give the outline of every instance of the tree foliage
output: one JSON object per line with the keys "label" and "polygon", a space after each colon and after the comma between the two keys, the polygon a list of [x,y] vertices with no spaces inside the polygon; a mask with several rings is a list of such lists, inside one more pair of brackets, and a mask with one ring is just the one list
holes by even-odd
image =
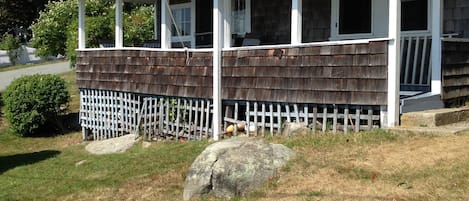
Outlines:
{"label": "tree foliage", "polygon": [[154,6],[140,6],[133,9],[128,15],[127,12],[124,16],[124,42],[126,46],[142,46],[145,40],[151,39],[153,37],[154,31],[153,29],[154,23],[152,16],[154,12]]}
{"label": "tree foliage", "polygon": [[[41,13],[37,22],[31,26],[34,34],[32,41],[33,47],[38,48],[38,56],[49,56],[64,55],[71,59],[73,64],[75,60],[75,51],[78,45],[78,5],[76,0],[60,0],[62,1],[53,2],[47,5],[45,10]],[[86,46],[91,48],[98,47],[101,40],[111,40],[114,38],[115,14],[115,8],[113,1],[91,0],[86,0],[86,7],[85,29],[86,33]],[[144,40],[153,38],[153,6],[139,5],[137,6],[124,6],[124,42],[126,46],[138,46],[142,45]]]}
{"label": "tree foliage", "polygon": [[19,57],[21,53],[21,42],[19,37],[11,34],[4,34],[2,38],[0,38],[0,49],[2,50],[6,50],[9,57],[11,63],[14,65],[19,62],[18,61]]}
{"label": "tree foliage", "polygon": [[[19,34],[18,31],[28,32],[26,30],[33,22],[39,16],[39,12],[44,9],[45,5],[49,0],[0,0],[0,35],[7,33],[17,35]],[[23,30],[19,30],[22,26]]]}
{"label": "tree foliage", "polygon": [[[72,44],[68,38],[77,35],[78,13],[78,4],[76,0],[62,0],[60,1],[52,2],[47,5],[45,10],[41,12],[38,21],[31,26],[34,36],[31,42],[33,47],[37,48],[37,56],[48,56],[67,55],[67,44],[72,46]],[[93,46],[97,46],[97,40],[94,38],[100,38],[112,36],[112,30],[108,28],[112,21],[113,17],[111,2],[98,0],[88,0],[86,3],[86,19],[88,42]],[[99,19],[100,23],[96,24],[94,19]],[[77,42],[74,42],[73,45],[75,47]],[[77,41],[77,37],[75,37],[75,41]]]}
{"label": "tree foliage", "polygon": [[35,134],[38,130],[46,125],[59,125],[58,117],[65,112],[70,98],[65,81],[56,75],[33,75],[31,76],[25,76],[15,80],[7,87],[3,94],[3,99],[5,106],[5,114],[10,123],[12,129],[21,136],[26,136]]}

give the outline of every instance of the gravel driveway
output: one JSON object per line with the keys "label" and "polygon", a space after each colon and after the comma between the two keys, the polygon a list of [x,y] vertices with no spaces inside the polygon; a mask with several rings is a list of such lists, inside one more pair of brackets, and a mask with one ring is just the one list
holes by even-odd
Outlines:
{"label": "gravel driveway", "polygon": [[6,89],[6,88],[13,80],[22,76],[28,75],[41,74],[59,74],[67,72],[72,70],[70,67],[70,63],[68,62],[61,62],[59,63],[49,64],[27,68],[25,68],[9,71],[4,72],[0,72],[0,91],[2,91]]}

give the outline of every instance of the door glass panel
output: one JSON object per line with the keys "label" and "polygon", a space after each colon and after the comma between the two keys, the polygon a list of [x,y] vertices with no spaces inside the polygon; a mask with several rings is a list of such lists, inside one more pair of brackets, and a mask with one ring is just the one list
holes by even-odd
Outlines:
{"label": "door glass panel", "polygon": [[403,31],[422,30],[427,30],[428,28],[428,1],[426,0],[402,0],[401,13],[402,11],[401,24],[401,30]]}

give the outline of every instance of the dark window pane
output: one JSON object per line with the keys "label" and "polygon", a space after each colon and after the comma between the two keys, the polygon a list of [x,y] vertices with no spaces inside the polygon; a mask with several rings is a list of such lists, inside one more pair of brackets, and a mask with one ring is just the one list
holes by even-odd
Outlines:
{"label": "dark window pane", "polygon": [[428,9],[427,0],[406,0],[402,1],[402,6],[401,29],[402,31],[421,30],[427,30],[428,20]]}
{"label": "dark window pane", "polygon": [[371,0],[340,0],[339,17],[339,34],[348,34],[367,33],[371,33],[371,15],[372,11]]}

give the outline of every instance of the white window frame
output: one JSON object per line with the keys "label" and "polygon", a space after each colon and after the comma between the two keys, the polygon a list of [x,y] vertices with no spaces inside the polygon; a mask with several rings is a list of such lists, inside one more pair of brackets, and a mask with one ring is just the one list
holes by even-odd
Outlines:
{"label": "white window frame", "polygon": [[387,36],[388,8],[388,1],[395,1],[393,0],[371,0],[371,33],[344,34],[339,34],[340,4],[340,0],[331,0],[331,35],[329,39],[332,41],[339,40],[357,39],[370,38],[385,37]]}
{"label": "white window frame", "polygon": [[[190,1],[192,2],[186,3],[176,4],[170,5],[171,13],[173,13],[173,10],[177,9],[181,9],[188,8],[191,10],[191,27],[190,34],[186,36],[180,36],[182,37],[177,36],[173,36],[172,37],[173,33],[171,33],[171,40],[173,43],[177,43],[181,41],[186,42],[184,41],[189,41],[191,44],[191,48],[194,48],[195,46],[195,17],[196,19],[195,11],[196,13],[195,6],[195,0]],[[171,26],[173,25],[173,21],[171,19]]]}
{"label": "white window frame", "polygon": [[[402,31],[402,35],[407,36],[420,35],[431,34],[432,26],[431,20],[432,18],[432,4],[431,0],[427,0],[427,29],[425,30],[416,30],[406,31]],[[404,1],[411,1],[409,0],[401,0]]]}
{"label": "white window frame", "polygon": [[[245,2],[245,13],[244,11],[245,17],[245,25],[244,23],[245,28],[245,32],[235,32],[235,29],[234,24],[235,26],[234,20],[235,22],[234,15],[234,10],[231,11],[231,29],[233,34],[244,35],[247,33],[251,33],[252,29],[251,28],[251,0],[244,0]],[[233,4],[235,0],[230,0],[230,3]],[[233,5],[232,7],[231,5],[232,9],[234,9]]]}

